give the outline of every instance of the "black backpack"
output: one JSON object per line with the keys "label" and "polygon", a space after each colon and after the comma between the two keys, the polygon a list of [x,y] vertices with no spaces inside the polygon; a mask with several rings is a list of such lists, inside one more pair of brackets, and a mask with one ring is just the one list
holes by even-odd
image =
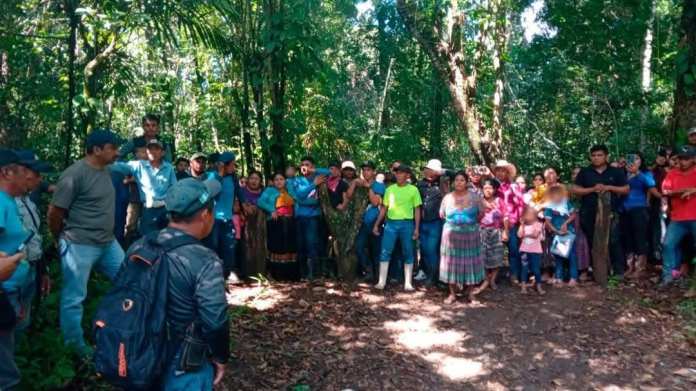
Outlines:
{"label": "black backpack", "polygon": [[121,267],[112,288],[102,299],[97,309],[94,322],[94,335],[96,343],[94,361],[97,374],[113,385],[128,390],[148,389],[157,384],[166,370],[168,353],[167,348],[168,341],[166,315],[168,288],[168,262],[167,253],[176,248],[191,244],[201,244],[194,238],[187,235],[176,236],[159,244],[157,240],[158,231],[145,237],[141,246],[128,256]]}

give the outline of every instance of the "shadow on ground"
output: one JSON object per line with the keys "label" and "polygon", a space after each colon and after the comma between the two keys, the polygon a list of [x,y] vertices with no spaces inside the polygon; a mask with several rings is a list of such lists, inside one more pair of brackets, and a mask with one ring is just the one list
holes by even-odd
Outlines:
{"label": "shadow on ground", "polygon": [[484,293],[478,305],[462,303],[443,305],[444,293],[435,290],[404,293],[397,287],[379,293],[366,286],[350,286],[328,283],[317,286],[277,283],[266,287],[240,286],[231,294],[232,312],[233,357],[224,387],[233,390],[506,390],[572,389],[577,390],[696,389],[694,380],[674,375],[675,369],[696,367],[696,348],[680,333],[682,325],[674,315],[658,311],[635,300],[636,291],[629,288],[604,291],[592,284],[576,288],[550,288],[546,296],[523,295],[511,287],[502,287],[497,291]]}

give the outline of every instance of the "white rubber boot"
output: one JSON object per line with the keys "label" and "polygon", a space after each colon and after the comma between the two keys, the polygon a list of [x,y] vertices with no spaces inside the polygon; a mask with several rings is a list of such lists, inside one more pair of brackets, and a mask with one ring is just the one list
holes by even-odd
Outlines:
{"label": "white rubber boot", "polygon": [[375,285],[375,288],[379,290],[383,290],[385,288],[386,284],[389,265],[389,262],[380,262],[379,271],[379,280],[377,285]]}
{"label": "white rubber boot", "polygon": [[405,282],[404,289],[406,291],[412,291],[415,289],[412,285],[413,269],[414,265],[412,264],[405,264],[404,267]]}

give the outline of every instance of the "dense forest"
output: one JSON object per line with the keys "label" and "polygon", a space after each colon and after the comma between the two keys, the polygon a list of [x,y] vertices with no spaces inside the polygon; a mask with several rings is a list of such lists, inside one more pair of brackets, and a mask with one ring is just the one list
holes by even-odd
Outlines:
{"label": "dense forest", "polygon": [[0,4],[0,144],[35,148],[39,154],[63,166],[78,156],[84,136],[94,127],[111,127],[126,136],[134,133],[144,112],[160,113],[163,127],[181,153],[233,149],[241,155],[245,170],[256,168],[268,173],[309,152],[324,160],[331,158],[373,159],[380,163],[398,159],[419,163],[430,157],[440,157],[449,167],[507,157],[529,171],[554,161],[564,169],[582,162],[589,144],[605,141],[615,155],[640,147],[649,157],[657,145],[679,142],[685,128],[696,123],[695,0],[583,0],[571,2],[554,0],[397,1],[241,0],[178,1],[108,0],[7,0]]}
{"label": "dense forest", "polygon": [[[311,153],[321,165],[331,160],[372,160],[382,169],[395,160],[417,165],[438,157],[448,169],[508,159],[527,175],[553,164],[567,180],[573,166],[586,164],[588,147],[597,143],[607,144],[613,158],[640,149],[651,162],[659,147],[683,144],[687,129],[696,126],[696,0],[73,0],[1,0],[0,5],[0,145],[7,148],[30,148],[61,170],[82,156],[85,137],[94,129],[108,126],[127,138],[137,133],[145,113],[159,114],[164,137],[175,144],[177,156],[233,150],[238,156],[243,175],[255,169],[268,175]],[[379,352],[348,360],[327,358],[343,341],[332,326],[302,323],[320,312],[333,319],[379,319],[394,327],[399,325],[394,313],[356,300],[351,306],[325,305],[319,312],[307,295],[296,296],[285,286],[268,288],[260,279],[254,298],[270,292],[285,300],[279,311],[260,315],[241,305],[232,306],[233,336],[241,364],[230,377],[236,389],[281,389],[289,385],[319,384],[318,389],[335,389],[346,377],[370,382],[382,376],[416,384],[408,375],[424,377],[431,362],[402,352],[400,361],[381,343],[394,335],[379,335]],[[547,319],[548,330],[564,330],[556,347],[585,345],[589,325],[594,325],[592,353],[578,352],[577,365],[564,355],[545,356],[574,378],[572,382],[601,390],[621,376],[654,374],[658,381],[694,374],[694,368],[663,376],[654,370],[672,370],[692,359],[693,346],[672,338],[653,338],[679,328],[658,311],[666,301],[660,295],[637,299],[634,291],[613,287],[630,299],[620,300],[640,321],[629,320],[609,305],[601,304],[598,311],[587,311],[586,302],[604,303],[605,292],[592,291],[584,302],[571,293],[561,293],[562,300],[548,307],[567,318],[569,327]],[[32,328],[17,347],[16,363],[22,370],[24,389],[108,389],[86,362],[77,361],[64,346],[57,323],[58,291],[43,298],[32,318]],[[535,303],[508,301],[486,321],[456,309],[444,324],[464,324],[478,352],[489,344],[490,326],[514,321],[521,339],[501,331],[499,367],[536,377],[538,355],[517,356],[526,341],[539,346],[550,344],[527,331],[541,327],[521,315],[539,312]],[[320,375],[308,380],[304,370],[289,376],[289,357],[311,357]],[[85,314],[91,314],[108,285],[100,276],[91,281]],[[389,362],[378,368],[379,375],[352,374],[353,362]],[[347,298],[321,287],[307,292],[339,302]],[[420,315],[430,307],[408,296],[400,299]],[[452,334],[432,334],[428,328],[414,339],[448,339]],[[574,375],[590,367],[595,384]],[[554,378],[536,388],[566,387]],[[334,226],[346,225],[342,218],[325,211]],[[682,305],[696,321],[693,298]],[[401,371],[397,361],[411,369],[385,375],[382,368]],[[342,249],[351,247],[354,237],[338,241]],[[691,341],[696,341],[696,327],[685,328]],[[618,354],[614,347],[628,341],[629,349]],[[603,356],[615,363],[611,373],[601,360]],[[432,361],[448,363],[447,356],[430,355]],[[257,327],[256,314],[273,326]],[[462,389],[454,380],[448,387],[422,389]],[[632,336],[618,338],[617,325]],[[55,286],[60,286],[60,272],[54,267]],[[302,338],[313,338],[295,352]]]}

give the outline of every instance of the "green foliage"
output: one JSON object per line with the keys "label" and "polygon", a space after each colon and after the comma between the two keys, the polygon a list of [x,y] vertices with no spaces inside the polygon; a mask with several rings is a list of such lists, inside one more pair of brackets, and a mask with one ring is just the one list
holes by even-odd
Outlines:
{"label": "green foliage", "polygon": [[[93,389],[110,389],[109,386],[97,380],[90,365],[78,358],[73,349],[64,345],[59,325],[59,312],[60,290],[61,281],[59,268],[54,267],[50,274],[53,281],[52,292],[40,301],[34,308],[30,327],[19,337],[16,358],[16,362],[21,371],[23,381],[22,390],[47,390],[66,387],[70,388]],[[91,320],[101,297],[106,293],[110,285],[105,278],[94,273],[88,285],[89,295],[84,304],[83,328],[86,332],[87,340],[90,340]]]}
{"label": "green foliage", "polygon": [[[354,1],[242,0],[136,2],[113,0],[106,2],[82,1],[74,8],[79,19],[74,117],[77,124],[69,150],[77,158],[81,140],[90,124],[112,126],[127,136],[133,133],[145,111],[161,113],[163,130],[176,140],[177,150],[187,154],[197,150],[235,149],[250,166],[261,168],[313,152],[322,161],[338,158],[371,159],[383,164],[399,159],[417,164],[437,155],[448,165],[457,168],[471,161],[466,139],[451,108],[449,94],[426,55],[405,28],[392,1],[372,1],[373,8],[358,16]],[[595,142],[609,143],[615,155],[637,147],[649,152],[665,140],[666,119],[671,113],[676,70],[686,85],[696,84],[696,69],[689,69],[684,49],[678,49],[680,8],[668,0],[656,0],[652,65],[652,89],[645,94],[640,86],[643,40],[650,15],[650,2],[585,0],[572,3],[548,0],[540,16],[557,34],[535,36],[531,42],[525,41],[519,15],[531,2],[502,3],[508,10],[511,31],[505,61],[504,118],[504,150],[527,174],[553,162],[567,175],[571,167],[585,162],[586,149]],[[38,1],[13,1],[2,3],[0,53],[7,53],[9,73],[1,92],[0,128],[11,130],[18,137],[14,144],[34,147],[43,156],[59,162],[63,160],[69,64],[66,51],[69,28],[63,7],[40,8]],[[492,107],[489,100],[495,80],[489,59],[479,65],[478,99],[482,115],[490,118]],[[474,2],[458,2],[468,11],[464,38],[477,33],[475,27],[492,21],[486,7]],[[426,1],[419,8],[418,19],[430,24],[446,14],[447,3]],[[82,71],[113,39],[117,39],[116,51],[97,67],[93,76],[87,79]],[[471,56],[477,48],[467,39],[466,53]]]}
{"label": "green foliage", "polygon": [[677,311],[688,320],[692,322],[696,322],[696,299],[685,299],[677,305]]}

